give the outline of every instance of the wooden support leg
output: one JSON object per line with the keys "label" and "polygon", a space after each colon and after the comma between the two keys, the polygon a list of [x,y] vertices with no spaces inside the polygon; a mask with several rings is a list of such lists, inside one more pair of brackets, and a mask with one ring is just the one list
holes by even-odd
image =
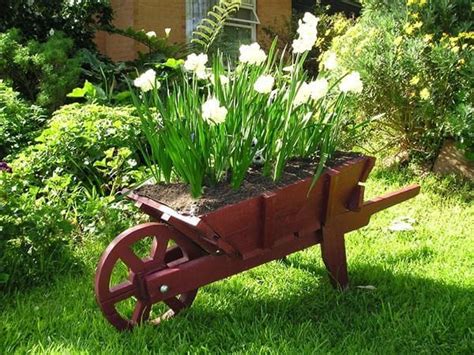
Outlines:
{"label": "wooden support leg", "polygon": [[348,287],[348,277],[346,256],[345,249],[344,233],[338,231],[335,228],[323,227],[323,240],[321,244],[322,257],[329,274],[332,283],[334,287],[344,290]]}

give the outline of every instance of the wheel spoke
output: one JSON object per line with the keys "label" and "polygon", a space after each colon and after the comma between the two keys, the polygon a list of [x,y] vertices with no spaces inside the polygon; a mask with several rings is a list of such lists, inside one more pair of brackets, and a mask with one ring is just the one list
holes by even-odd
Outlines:
{"label": "wheel spoke", "polygon": [[186,308],[186,305],[176,297],[174,297],[164,300],[164,304],[165,303],[173,310],[175,314],[181,311],[182,309]]}
{"label": "wheel spoke", "polygon": [[136,305],[131,319],[134,324],[140,324],[145,321],[148,320],[150,313],[151,309],[151,305],[148,303],[139,300]]}
{"label": "wheel spoke", "polygon": [[131,249],[127,247],[121,250],[120,257],[123,261],[133,272],[137,273],[143,271],[145,265],[143,261],[138,257],[135,254]]}
{"label": "wheel spoke", "polygon": [[157,236],[156,235],[153,239],[151,250],[151,258],[154,260],[161,262],[164,260],[169,240],[166,238],[161,238]]}
{"label": "wheel spoke", "polygon": [[110,288],[109,297],[108,301],[113,301],[111,302],[116,303],[124,300],[134,295],[136,288],[131,282],[127,281]]}

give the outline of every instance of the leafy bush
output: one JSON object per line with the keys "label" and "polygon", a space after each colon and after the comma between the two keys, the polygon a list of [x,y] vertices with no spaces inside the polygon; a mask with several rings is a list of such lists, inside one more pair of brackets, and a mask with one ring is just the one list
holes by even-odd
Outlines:
{"label": "leafy bush", "polygon": [[366,85],[365,93],[356,99],[355,109],[360,117],[370,117],[382,113],[386,115],[381,119],[376,132],[378,137],[383,136],[388,145],[409,153],[411,157],[427,160],[434,158],[444,138],[452,136],[467,149],[472,149],[472,104],[473,100],[472,81],[474,66],[472,51],[474,37],[472,32],[461,32],[469,26],[466,15],[471,9],[470,2],[462,0],[450,1],[428,1],[416,0],[400,1],[366,0],[362,16],[355,25],[344,35],[335,39],[332,48],[338,55],[341,66],[339,71],[356,70],[360,71]]}
{"label": "leafy bush", "polygon": [[12,28],[16,28],[20,29],[26,38],[35,40],[41,42],[45,42],[49,38],[52,31],[61,31],[74,40],[75,48],[86,48],[95,49],[94,38],[96,25],[103,26],[109,25],[112,19],[112,10],[110,5],[110,1],[104,0],[71,1],[69,0],[2,0],[0,16],[0,32],[5,32]]}
{"label": "leafy bush", "polygon": [[139,118],[133,115],[133,110],[125,107],[115,108],[93,104],[89,105],[72,104],[63,107],[54,114],[47,127],[36,140],[37,144],[31,146],[24,150],[11,165],[14,171],[41,186],[45,181],[53,176],[71,175],[71,179],[67,183],[69,190],[73,190],[77,184],[81,184],[89,190],[95,189],[104,194],[112,194],[122,187],[130,185],[137,177],[133,169],[137,164],[138,157],[134,151],[133,141],[138,136]]}
{"label": "leafy bush", "polygon": [[15,175],[0,171],[0,289],[26,286],[46,280],[53,274],[59,274],[69,263],[70,241],[68,237],[72,226],[65,219],[61,202],[61,195],[54,198],[54,194],[48,197],[40,196],[40,188],[30,187],[29,183]]}
{"label": "leafy bush", "polygon": [[18,93],[14,91],[0,79],[0,158],[7,156],[7,155],[18,151],[32,140],[37,130],[43,123],[45,117],[41,108],[34,105],[30,105],[20,98]]}
{"label": "leafy bush", "polygon": [[81,72],[81,58],[73,52],[73,41],[58,31],[44,43],[33,41],[26,42],[18,29],[12,29],[5,33],[0,34],[0,76],[9,83],[27,99],[49,109],[51,111],[63,104],[66,96],[78,83]]}

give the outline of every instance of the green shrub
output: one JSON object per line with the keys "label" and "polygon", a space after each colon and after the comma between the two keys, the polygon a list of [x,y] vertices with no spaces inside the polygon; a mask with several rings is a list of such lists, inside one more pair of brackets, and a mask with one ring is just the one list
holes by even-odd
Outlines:
{"label": "green shrub", "polygon": [[52,111],[63,104],[68,93],[78,85],[81,72],[81,57],[75,53],[73,40],[58,32],[53,35],[45,42],[30,41],[26,42],[19,30],[13,29],[5,33],[0,33],[0,77],[11,84],[14,89],[18,91],[27,99]]}
{"label": "green shrub", "polygon": [[68,189],[73,190],[79,183],[91,191],[95,189],[103,194],[112,194],[122,187],[129,186],[138,178],[134,169],[138,159],[134,147],[134,139],[139,136],[138,131],[140,124],[140,119],[133,115],[133,110],[125,107],[115,108],[93,104],[88,105],[72,104],[63,107],[54,114],[47,127],[36,140],[37,144],[31,146],[24,150],[12,164],[13,170],[36,184],[40,185],[53,176],[71,175]]}
{"label": "green shrub", "polygon": [[472,32],[461,32],[468,27],[466,15],[470,10],[465,0],[449,1],[430,1],[426,4],[420,0],[398,1],[366,0],[362,15],[355,26],[344,35],[335,39],[332,48],[338,55],[342,71],[357,70],[361,72],[366,89],[356,102],[355,109],[360,117],[365,118],[384,113],[376,131],[378,137],[383,137],[384,143],[409,153],[411,157],[429,160],[435,157],[442,142],[446,137],[452,137],[462,144],[468,154],[473,145],[472,140],[472,93],[472,81],[474,66],[472,51],[474,37]]}
{"label": "green shrub", "polygon": [[33,138],[37,129],[41,126],[45,118],[42,109],[34,105],[30,105],[20,98],[18,93],[8,86],[0,79],[0,158],[4,157],[9,154],[14,153],[30,142]]}
{"label": "green shrub", "polygon": [[72,226],[66,221],[61,204],[62,195],[53,194],[47,197],[41,196],[39,188],[31,187],[29,183],[15,175],[0,171],[0,289],[22,287],[48,280],[51,275],[60,273],[65,267],[70,266],[70,241],[68,237]]}
{"label": "green shrub", "polygon": [[12,28],[19,28],[25,35],[28,39],[32,39],[42,42],[46,41],[50,35],[51,30],[61,31],[74,40],[76,48],[84,48],[95,49],[94,39],[95,29],[97,25],[109,25],[112,19],[112,9],[108,0],[93,0],[81,1],[59,0],[3,0],[1,4],[0,21],[0,32],[4,32]]}

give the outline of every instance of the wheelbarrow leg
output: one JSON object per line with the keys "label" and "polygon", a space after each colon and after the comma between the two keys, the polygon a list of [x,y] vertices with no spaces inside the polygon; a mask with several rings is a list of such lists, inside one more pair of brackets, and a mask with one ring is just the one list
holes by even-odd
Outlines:
{"label": "wheelbarrow leg", "polygon": [[346,256],[344,234],[335,228],[323,227],[322,233],[323,235],[321,246],[322,256],[323,260],[328,271],[331,282],[334,287],[339,289],[344,290],[348,287],[348,277]]}

